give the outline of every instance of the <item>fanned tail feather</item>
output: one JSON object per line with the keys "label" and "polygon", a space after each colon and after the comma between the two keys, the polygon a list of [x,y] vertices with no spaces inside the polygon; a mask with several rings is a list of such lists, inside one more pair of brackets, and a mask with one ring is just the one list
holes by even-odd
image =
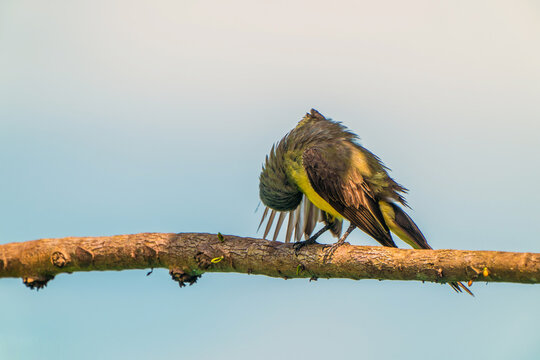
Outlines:
{"label": "fanned tail feather", "polygon": [[[275,221],[276,224],[273,235],[273,241],[276,241],[283,225],[288,213],[288,218],[285,237],[285,242],[289,243],[293,237],[296,242],[300,241],[302,237],[309,238],[313,233],[317,223],[322,222],[331,225],[330,230],[334,237],[340,237],[342,230],[342,220],[334,218],[316,207],[315,205],[304,196],[301,202],[295,210],[284,212],[278,211],[265,207],[261,220],[257,229],[258,232],[266,219],[267,221],[263,237],[265,240],[271,231]],[[279,214],[276,221],[276,214]]]}
{"label": "fanned tail feather", "polygon": [[258,227],[257,230],[258,232],[260,229],[260,228],[264,221],[269,211],[269,208],[267,207],[265,207],[265,209],[263,213],[263,215],[260,222]]}
{"label": "fanned tail feather", "polygon": [[290,243],[290,242],[294,228],[295,212],[294,210],[289,212],[289,218],[286,232],[285,243]]}
{"label": "fanned tail feather", "polygon": [[277,224],[276,223],[275,233],[274,231],[273,241],[276,241],[277,238],[282,225],[286,215],[286,212],[280,212]]}
{"label": "fanned tail feather", "polygon": [[263,239],[265,239],[269,232],[273,223],[276,213],[276,211],[275,210],[271,210],[267,225],[265,229],[264,236],[263,234]]}

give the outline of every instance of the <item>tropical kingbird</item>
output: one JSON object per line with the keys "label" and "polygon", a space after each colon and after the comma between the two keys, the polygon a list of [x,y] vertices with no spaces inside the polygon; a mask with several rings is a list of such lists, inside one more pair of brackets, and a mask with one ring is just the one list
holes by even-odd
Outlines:
{"label": "tropical kingbird", "polygon": [[[397,247],[391,236],[391,231],[415,249],[432,249],[417,226],[398,204],[408,206],[403,196],[408,190],[396,182],[388,175],[387,168],[378,157],[357,143],[357,136],[340,123],[326,118],[313,108],[278,144],[273,146],[264,164],[260,177],[260,198],[266,207],[259,228],[270,213],[264,235],[264,239],[268,235],[277,214],[279,214],[273,239],[276,239],[287,214],[289,215],[285,241],[290,242],[294,230],[295,245],[297,249],[307,244],[314,243],[321,234],[328,230],[338,238],[341,234],[343,220],[348,220],[350,224],[349,228],[330,249],[330,253],[343,243],[351,231],[358,227],[384,246]],[[460,292],[464,290],[473,295],[466,286],[458,282],[451,282],[452,289]],[[325,226],[318,232],[311,236],[317,222],[324,222]],[[306,240],[299,242],[303,234]]]}

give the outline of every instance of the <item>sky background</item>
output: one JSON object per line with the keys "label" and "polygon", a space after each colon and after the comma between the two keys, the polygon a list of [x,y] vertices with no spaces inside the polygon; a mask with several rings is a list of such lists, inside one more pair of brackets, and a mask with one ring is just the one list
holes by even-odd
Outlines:
{"label": "sky background", "polygon": [[[313,107],[359,134],[361,143],[383,159],[397,181],[410,189],[411,214],[434,248],[474,249],[540,252],[539,224],[540,38],[540,5],[535,1],[219,1],[0,1],[0,243],[66,236],[100,236],[144,232],[205,232],[257,236],[258,175],[266,152]],[[146,277],[143,271],[62,274],[39,293],[25,288],[20,279],[0,279],[0,359],[167,359],[315,359],[348,357],[370,359],[540,359],[540,286],[474,283],[475,298],[456,294],[447,286],[417,282],[330,280],[286,280],[238,274],[206,274],[195,286],[179,289],[163,268]],[[348,238],[352,244],[376,245],[375,241],[357,230]]]}

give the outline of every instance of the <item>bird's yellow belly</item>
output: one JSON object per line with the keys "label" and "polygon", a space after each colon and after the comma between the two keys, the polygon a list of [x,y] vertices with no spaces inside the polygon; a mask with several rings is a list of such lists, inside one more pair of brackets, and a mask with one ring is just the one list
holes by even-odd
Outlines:
{"label": "bird's yellow belly", "polygon": [[316,192],[311,185],[308,176],[303,167],[298,168],[291,168],[290,174],[299,188],[316,207],[338,219],[343,219],[343,216],[336,211],[333,207]]}

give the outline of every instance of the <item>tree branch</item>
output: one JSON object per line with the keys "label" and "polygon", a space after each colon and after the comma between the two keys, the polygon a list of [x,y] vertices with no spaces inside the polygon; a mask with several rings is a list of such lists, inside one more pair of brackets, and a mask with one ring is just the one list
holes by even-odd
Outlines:
{"label": "tree branch", "polygon": [[291,244],[251,238],[201,233],[142,233],[104,237],[72,237],[57,239],[46,239],[0,245],[0,277],[21,277],[26,285],[32,288],[41,288],[57,274],[81,271],[142,269],[151,268],[168,268],[173,278],[183,286],[187,283],[192,284],[203,272],[232,272],[263,275],[286,278],[340,278],[361,279],[416,280],[444,283],[454,281],[476,281],[530,283],[540,283],[540,254],[488,251],[438,250],[423,250],[401,249],[376,246],[353,246],[347,244],[338,248],[328,263],[323,262],[325,245],[316,244],[304,247],[296,254]]}

